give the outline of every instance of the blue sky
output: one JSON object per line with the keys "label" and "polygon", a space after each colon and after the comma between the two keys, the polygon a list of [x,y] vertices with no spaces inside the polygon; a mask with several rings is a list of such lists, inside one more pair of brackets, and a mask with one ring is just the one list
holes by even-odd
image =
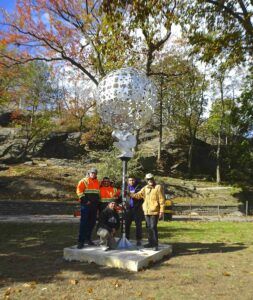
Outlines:
{"label": "blue sky", "polygon": [[10,12],[14,9],[16,1],[14,0],[0,0],[0,7],[5,9],[9,11]]}

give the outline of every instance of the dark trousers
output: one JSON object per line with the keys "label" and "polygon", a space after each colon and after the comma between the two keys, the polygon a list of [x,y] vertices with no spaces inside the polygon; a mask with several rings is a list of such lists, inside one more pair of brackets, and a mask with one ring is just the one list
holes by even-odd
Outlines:
{"label": "dark trousers", "polygon": [[107,207],[109,202],[99,202],[98,206],[99,212],[100,215],[102,211]]}
{"label": "dark trousers", "polygon": [[142,238],[142,225],[143,213],[142,209],[133,209],[133,208],[126,211],[126,238],[129,239],[130,237],[130,231],[131,225],[133,221],[135,222],[136,230],[136,240],[141,240]]}
{"label": "dark trousers", "polygon": [[94,227],[96,223],[97,210],[95,206],[93,206],[85,204],[81,204],[81,215],[80,222],[79,235],[78,242],[83,244],[84,243],[87,241],[91,240],[92,232]]}
{"label": "dark trousers", "polygon": [[158,246],[158,234],[157,225],[159,216],[157,215],[145,215],[146,224],[147,224],[148,237],[148,241],[150,245],[154,246]]}

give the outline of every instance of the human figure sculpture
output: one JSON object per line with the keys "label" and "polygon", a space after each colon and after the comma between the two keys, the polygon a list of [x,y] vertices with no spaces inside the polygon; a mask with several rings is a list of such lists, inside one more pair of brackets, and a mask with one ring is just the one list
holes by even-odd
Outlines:
{"label": "human figure sculpture", "polygon": [[112,132],[112,136],[115,137],[118,141],[119,142],[114,142],[114,146],[118,148],[121,152],[121,155],[118,157],[129,157],[129,158],[133,157],[133,153],[132,149],[136,146],[137,140],[136,142],[136,138],[133,134],[129,133],[131,132],[125,131],[116,130]]}

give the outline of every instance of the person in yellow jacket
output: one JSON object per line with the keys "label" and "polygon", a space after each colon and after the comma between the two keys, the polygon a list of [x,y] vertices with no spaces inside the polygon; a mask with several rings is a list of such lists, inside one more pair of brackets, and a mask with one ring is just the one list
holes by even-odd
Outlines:
{"label": "person in yellow jacket", "polygon": [[97,215],[98,205],[100,197],[100,183],[97,178],[97,169],[91,168],[88,173],[88,176],[80,180],[77,185],[76,192],[81,204],[81,211],[80,226],[79,231],[78,244],[77,248],[82,249],[86,243],[89,245],[94,245],[94,244],[91,238],[93,229],[96,223],[96,219]]}
{"label": "person in yellow jacket", "polygon": [[139,192],[135,193],[130,193],[130,196],[135,199],[143,199],[144,201],[142,206],[144,213],[147,226],[148,234],[148,244],[143,246],[147,248],[153,248],[156,252],[158,249],[158,232],[157,227],[158,219],[162,219],[164,215],[165,198],[162,186],[157,184],[156,183],[153,175],[150,173],[145,176],[146,182],[147,180],[147,185],[142,188]]}
{"label": "person in yellow jacket", "polygon": [[112,202],[116,202],[116,204],[119,200],[121,193],[120,189],[117,188],[111,185],[111,181],[110,181],[109,177],[104,177],[102,181],[101,182],[100,188],[100,192],[99,211],[100,213],[107,207],[108,203]]}

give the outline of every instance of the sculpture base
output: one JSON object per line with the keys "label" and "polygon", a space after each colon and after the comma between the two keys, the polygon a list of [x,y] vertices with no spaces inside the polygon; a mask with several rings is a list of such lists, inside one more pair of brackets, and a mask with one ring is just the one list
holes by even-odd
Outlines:
{"label": "sculpture base", "polygon": [[141,247],[131,249],[119,249],[115,250],[105,251],[99,246],[88,246],[82,249],[77,249],[76,246],[64,248],[64,259],[68,261],[76,261],[92,263],[92,262],[100,265],[118,268],[125,269],[136,272],[141,270],[144,268],[149,267],[154,263],[162,259],[167,256],[171,255],[172,251],[172,245],[160,244],[157,251]]}

